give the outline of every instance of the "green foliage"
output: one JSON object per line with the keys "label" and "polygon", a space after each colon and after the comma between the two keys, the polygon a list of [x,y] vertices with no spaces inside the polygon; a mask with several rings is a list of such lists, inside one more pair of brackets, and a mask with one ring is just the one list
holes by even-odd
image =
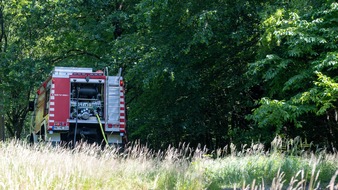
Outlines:
{"label": "green foliage", "polygon": [[276,133],[275,135],[280,133],[284,123],[288,121],[292,121],[299,125],[297,122],[296,118],[302,113],[303,113],[304,108],[287,103],[289,102],[275,100],[271,100],[267,98],[264,98],[260,100],[260,107],[253,112],[253,115],[247,117],[250,119],[252,119],[258,122],[258,126],[265,128],[267,127],[276,126],[276,129],[272,130]]}
{"label": "green foliage", "polygon": [[[230,142],[239,143],[260,139],[269,142],[274,134],[281,134],[293,136],[315,134],[311,140],[327,138],[329,142],[337,145],[336,136],[331,136],[338,131],[336,122],[337,92],[337,32],[336,28],[338,13],[337,3],[330,0],[267,1],[225,0],[218,0],[186,2],[173,0],[160,1],[152,0],[99,0],[95,1],[79,0],[30,1],[24,0],[1,0],[0,5],[0,23],[1,27],[0,40],[0,89],[4,94],[1,100],[4,106],[2,110],[6,113],[6,125],[10,135],[19,137],[27,118],[27,101],[32,98],[36,88],[54,66],[80,66],[101,69],[108,67],[110,72],[115,72],[118,67],[122,67],[126,86],[128,113],[128,131],[130,139],[140,139],[154,147],[161,148],[184,141],[190,142],[194,146],[200,143],[214,149],[225,145]],[[317,130],[324,128],[326,132],[318,136]]]}
{"label": "green foliage", "polygon": [[253,44],[257,43],[257,31],[255,27],[259,24],[256,16],[259,5],[254,2],[240,1],[200,1],[187,3],[179,1],[158,1],[144,0],[137,4],[136,8],[137,12],[131,16],[137,28],[135,32],[120,39],[117,43],[118,53],[115,58],[129,62],[125,77],[128,84],[128,91],[127,102],[129,106],[128,114],[129,118],[129,128],[132,138],[140,138],[155,146],[160,146],[187,140],[195,145],[201,142],[211,147],[223,146],[229,138],[231,128],[235,129],[246,126],[244,116],[248,105],[253,102],[248,101],[245,96],[247,90],[245,87],[246,79],[241,75],[245,69],[247,60],[253,60],[255,54]]}
{"label": "green foliage", "polygon": [[325,114],[325,113],[331,109],[336,109],[337,104],[338,92],[338,83],[334,80],[324,75],[320,72],[317,73],[318,77],[318,81],[314,82],[315,86],[302,94],[298,101],[302,103],[314,103],[317,107],[316,114],[321,115]]}
{"label": "green foliage", "polygon": [[[304,7],[304,9],[291,7],[290,9],[279,9],[264,21],[262,25],[263,32],[259,51],[260,59],[249,66],[249,74],[254,75],[258,80],[263,80],[266,91],[266,98],[261,99],[258,103],[259,107],[254,110],[253,115],[248,117],[255,120],[259,126],[264,128],[275,126],[274,132],[281,133],[281,128],[293,126],[300,127],[310,123],[306,116],[313,114],[320,116],[328,115],[335,111],[337,103],[336,92],[336,78],[335,73],[337,69],[336,65],[337,59],[337,32],[335,26],[337,13],[338,15],[337,2],[330,5],[326,3],[320,7],[312,8],[307,12],[305,11],[309,6]],[[337,126],[330,125],[330,119],[326,125],[333,131],[337,130]],[[317,120],[325,123],[322,118],[314,116],[312,120]],[[331,143],[337,144],[336,140]]]}
{"label": "green foliage", "polygon": [[43,73],[48,66],[40,60],[41,53],[40,40],[42,41],[40,34],[41,34],[41,28],[34,24],[34,23],[37,18],[31,15],[29,1],[1,1],[0,7],[1,21],[1,37],[0,42],[1,48],[0,57],[1,55],[0,82],[0,91],[3,94],[0,101],[3,106],[1,111],[5,116],[5,125],[10,136],[19,138],[25,124],[25,120],[28,112],[27,105],[35,86],[41,81]]}
{"label": "green foliage", "polygon": [[70,1],[66,0],[58,1],[44,1],[8,0],[0,2],[1,23],[0,50],[1,50],[0,89],[4,95],[1,100],[4,106],[2,111],[6,113],[5,123],[10,137],[14,136],[20,138],[26,119],[28,112],[27,108],[28,104],[28,100],[33,98],[37,87],[46,77],[53,66],[79,66],[100,68],[101,69],[112,64],[114,59],[111,54],[112,48],[110,48],[117,37],[115,34],[115,30],[119,22],[126,20],[127,16],[122,10],[122,5],[118,7],[118,2],[112,2],[103,0],[94,2],[90,1]]}

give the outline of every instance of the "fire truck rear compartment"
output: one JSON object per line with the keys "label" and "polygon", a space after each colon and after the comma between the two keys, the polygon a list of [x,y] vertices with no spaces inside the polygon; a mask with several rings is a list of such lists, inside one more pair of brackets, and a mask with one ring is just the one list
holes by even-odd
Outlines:
{"label": "fire truck rear compartment", "polygon": [[103,118],[104,114],[104,101],[103,103],[104,98],[102,94],[104,94],[103,91],[103,84],[101,83],[77,83],[73,82],[72,84],[71,82],[71,88],[70,113],[70,119],[79,120],[96,120],[96,115],[97,113],[102,120]]}

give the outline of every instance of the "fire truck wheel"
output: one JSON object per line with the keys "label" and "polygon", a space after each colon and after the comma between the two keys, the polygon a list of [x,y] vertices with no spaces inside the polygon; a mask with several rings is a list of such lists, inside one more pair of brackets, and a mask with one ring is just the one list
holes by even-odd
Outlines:
{"label": "fire truck wheel", "polygon": [[30,144],[34,144],[34,134],[32,132],[29,136],[29,142]]}
{"label": "fire truck wheel", "polygon": [[40,140],[38,141],[45,141],[45,135],[46,127],[44,124],[41,128],[39,134],[40,132]]}

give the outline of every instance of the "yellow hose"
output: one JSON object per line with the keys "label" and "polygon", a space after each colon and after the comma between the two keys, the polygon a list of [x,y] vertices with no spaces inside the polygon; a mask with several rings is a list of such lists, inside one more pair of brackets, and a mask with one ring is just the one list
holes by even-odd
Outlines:
{"label": "yellow hose", "polygon": [[97,113],[96,116],[98,120],[101,130],[105,143],[106,141],[107,146],[109,146],[109,144],[106,137],[103,129],[102,124],[98,115]]}

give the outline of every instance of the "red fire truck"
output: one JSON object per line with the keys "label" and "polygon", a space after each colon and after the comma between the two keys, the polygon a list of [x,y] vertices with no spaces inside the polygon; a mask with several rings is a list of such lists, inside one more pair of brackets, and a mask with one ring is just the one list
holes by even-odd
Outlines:
{"label": "red fire truck", "polygon": [[117,76],[108,76],[108,70],[94,72],[92,68],[62,67],[55,67],[48,78],[41,85],[37,91],[33,109],[34,111],[32,122],[32,126],[33,130],[30,138],[32,142],[38,142],[43,141],[55,143],[65,142],[66,143],[75,143],[80,140],[90,143],[107,144],[116,144],[123,145],[126,141],[126,113],[123,78],[121,76],[121,68]]}

